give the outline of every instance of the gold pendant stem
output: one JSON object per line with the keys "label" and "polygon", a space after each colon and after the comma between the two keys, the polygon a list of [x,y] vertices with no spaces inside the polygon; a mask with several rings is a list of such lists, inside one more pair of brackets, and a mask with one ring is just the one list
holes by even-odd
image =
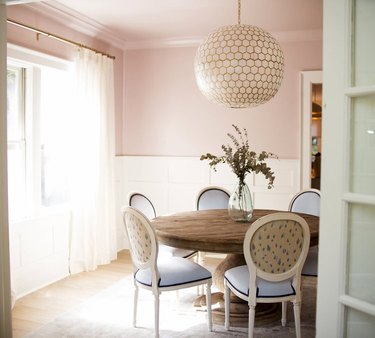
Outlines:
{"label": "gold pendant stem", "polygon": [[238,0],[238,25],[242,24],[241,23],[241,0]]}

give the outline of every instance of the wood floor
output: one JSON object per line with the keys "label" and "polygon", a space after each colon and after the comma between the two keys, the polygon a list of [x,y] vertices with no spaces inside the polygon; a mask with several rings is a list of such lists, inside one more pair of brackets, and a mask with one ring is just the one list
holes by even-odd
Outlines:
{"label": "wood floor", "polygon": [[[73,275],[30,294],[18,300],[15,305],[12,312],[13,338],[21,338],[34,331],[43,325],[49,322],[105,289],[114,283],[132,274],[133,270],[129,253],[125,250],[118,253],[118,259],[114,261],[110,264],[101,266],[96,270],[92,272],[85,272]],[[220,258],[212,258],[205,256],[201,263],[211,270],[220,262]]]}

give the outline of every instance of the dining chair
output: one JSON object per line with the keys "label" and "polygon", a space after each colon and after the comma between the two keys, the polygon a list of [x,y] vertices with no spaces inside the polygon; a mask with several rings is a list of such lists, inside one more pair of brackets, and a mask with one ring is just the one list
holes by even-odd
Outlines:
{"label": "dining chair", "polygon": [[[316,189],[307,189],[301,191],[294,196],[290,202],[288,210],[292,212],[297,212],[314,215],[320,217],[320,191]],[[318,276],[318,245],[310,247],[307,257],[306,261],[302,270],[302,275],[307,276]]]}
{"label": "dining chair", "polygon": [[206,285],[206,296],[208,328],[212,332],[211,297],[212,274],[208,270],[193,261],[179,257],[170,257],[166,260],[158,260],[158,243],[154,228],[147,217],[135,208],[127,206],[122,209],[123,219],[126,233],[129,239],[131,258],[136,270],[134,276],[134,289],[133,326],[136,327],[137,323],[137,311],[139,287],[152,291],[154,298],[154,316],[155,338],[159,337],[159,297],[162,292],[182,289],[202,285]]}
{"label": "dining chair", "polygon": [[199,191],[196,201],[196,206],[197,210],[223,209],[227,209],[230,196],[230,193],[225,189],[221,187],[215,186],[208,186]]}
{"label": "dining chair", "polygon": [[[140,211],[150,219],[156,218],[156,212],[153,204],[150,199],[143,194],[136,192],[131,192],[128,196],[128,205],[134,207]],[[188,250],[174,247],[162,244],[159,244],[159,258],[162,259],[167,258],[172,256],[186,258],[198,258],[198,251]]]}
{"label": "dining chair", "polygon": [[[224,209],[227,209],[230,197],[230,193],[225,189],[221,187],[217,186],[207,186],[200,190],[197,195],[196,202],[196,207],[198,211],[201,210]],[[198,260],[200,263],[204,260],[205,254],[204,252],[199,252],[198,256]]]}
{"label": "dining chair", "polygon": [[301,289],[301,271],[307,255],[310,239],[310,233],[308,225],[304,219],[298,215],[291,213],[279,212],[264,216],[252,223],[246,233],[243,246],[246,265],[235,267],[226,271],[224,275],[225,296],[225,327],[228,331],[230,327],[230,295],[231,291],[238,297],[248,302],[249,310],[248,337],[252,338],[254,329],[255,313],[257,303],[282,303],[282,326],[286,326],[286,308],[288,300],[293,303],[296,334],[297,338],[301,338],[300,319]]}

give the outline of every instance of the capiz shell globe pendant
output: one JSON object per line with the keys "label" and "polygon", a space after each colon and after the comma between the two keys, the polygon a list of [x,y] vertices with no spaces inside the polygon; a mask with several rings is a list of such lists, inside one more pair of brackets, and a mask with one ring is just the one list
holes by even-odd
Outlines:
{"label": "capiz shell globe pendant", "polygon": [[259,27],[240,24],[220,28],[211,34],[207,38],[198,48],[195,58],[195,74],[198,86],[201,91],[209,100],[231,108],[243,108],[256,106],[264,103],[271,99],[278,92],[283,78],[284,58],[280,45],[272,35]]}

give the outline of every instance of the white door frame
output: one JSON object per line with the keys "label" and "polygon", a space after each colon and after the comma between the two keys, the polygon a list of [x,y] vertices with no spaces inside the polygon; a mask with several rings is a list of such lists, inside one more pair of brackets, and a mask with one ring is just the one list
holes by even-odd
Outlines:
{"label": "white door frame", "polygon": [[300,154],[301,162],[300,171],[301,183],[300,181],[301,190],[311,188],[311,116],[312,94],[312,84],[322,84],[322,71],[303,71],[300,73],[301,95],[301,131]]}
{"label": "white door frame", "polygon": [[0,85],[0,171],[0,337],[12,337],[11,299],[10,292],[10,273],[9,250],[9,236],[8,215],[7,192],[7,142],[6,95],[7,95],[6,76],[6,5],[0,0]]}
{"label": "white door frame", "polygon": [[[324,124],[322,131],[323,150],[322,155],[322,194],[320,214],[319,249],[319,282],[317,294],[316,338],[363,337],[374,337],[375,309],[373,298],[367,296],[372,290],[373,282],[371,278],[373,271],[374,246],[368,240],[373,240],[373,226],[375,218],[369,210],[375,209],[375,193],[371,188],[367,191],[362,187],[358,188],[361,179],[364,186],[368,179],[364,163],[360,164],[359,170],[352,167],[352,161],[356,161],[356,154],[369,152],[367,144],[372,144],[369,139],[364,148],[360,147],[367,127],[372,129],[371,119],[361,121],[361,114],[368,112],[372,117],[373,109],[371,104],[361,101],[360,96],[375,96],[374,64],[372,55],[366,48],[375,31],[375,23],[372,16],[375,8],[375,1],[333,0],[324,0],[323,15],[324,34],[323,38],[324,100],[322,120]],[[375,159],[371,155],[366,166],[371,169]],[[363,74],[369,74],[368,82],[363,82]],[[363,127],[363,131],[358,133],[358,121]],[[365,232],[367,223],[372,232]],[[371,44],[372,51],[375,46]],[[354,282],[354,278],[360,278]]]}

